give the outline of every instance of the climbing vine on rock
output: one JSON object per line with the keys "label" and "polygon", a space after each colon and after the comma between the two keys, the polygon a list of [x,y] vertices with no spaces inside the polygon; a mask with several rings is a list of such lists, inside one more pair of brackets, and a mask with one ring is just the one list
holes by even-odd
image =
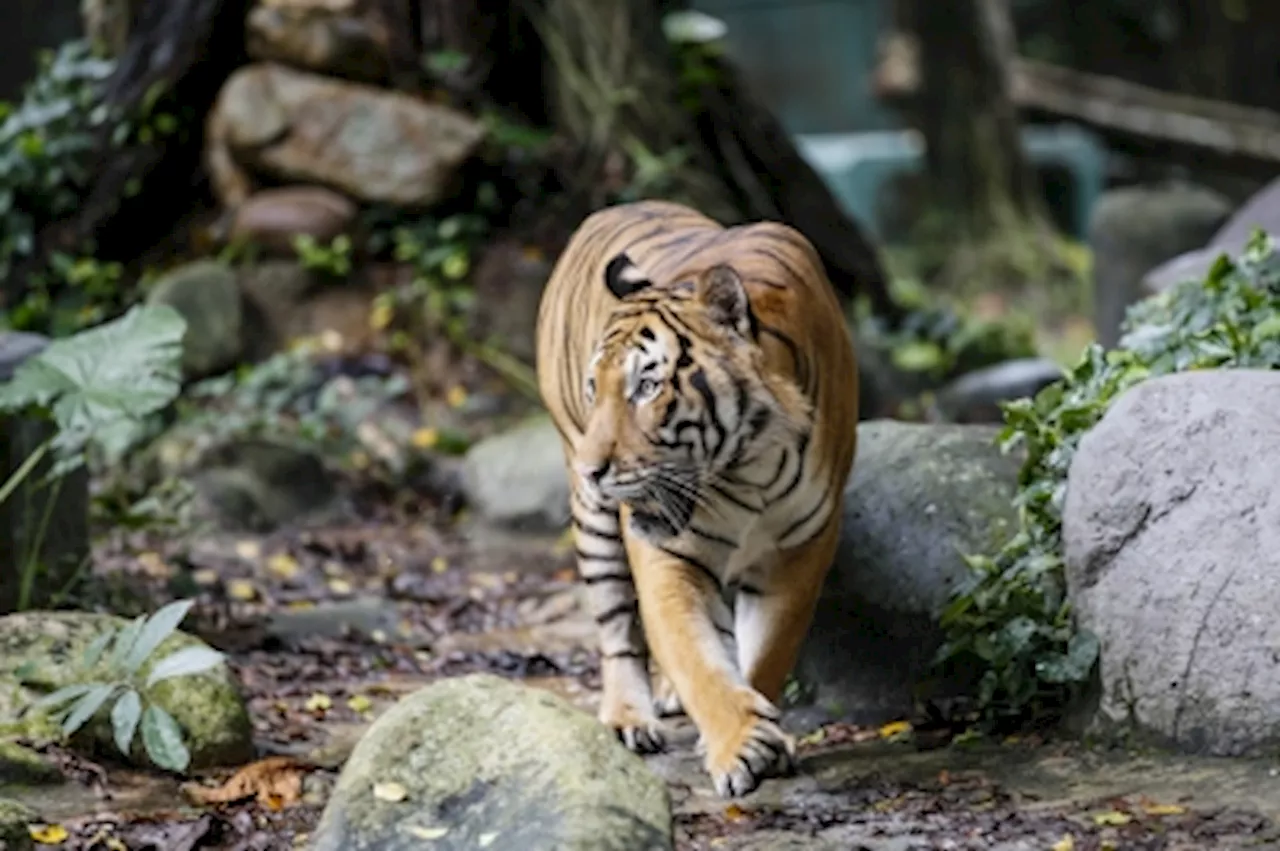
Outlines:
{"label": "climbing vine on rock", "polygon": [[1061,528],[1068,470],[1080,440],[1125,390],[1151,377],[1194,369],[1280,368],[1280,258],[1271,239],[1259,231],[1235,261],[1223,255],[1204,280],[1190,280],[1131,307],[1119,346],[1111,352],[1093,344],[1062,380],[1043,389],[1034,399],[1024,398],[1004,405],[1005,425],[999,439],[1005,450],[1021,447],[1025,452],[1016,501],[1021,528],[998,552],[968,556],[973,578],[958,590],[941,618],[948,637],[937,658],[944,667],[976,666],[981,672],[977,696],[983,724],[995,727],[1053,717],[1089,679],[1100,650],[1095,636],[1075,626],[1066,596]]}

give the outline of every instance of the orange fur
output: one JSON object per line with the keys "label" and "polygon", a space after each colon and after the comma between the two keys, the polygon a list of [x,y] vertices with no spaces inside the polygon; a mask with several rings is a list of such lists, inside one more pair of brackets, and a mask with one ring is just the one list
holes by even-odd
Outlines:
{"label": "orange fur", "polygon": [[604,692],[600,717],[637,751],[660,749],[662,737],[646,665],[650,653],[664,677],[663,705],[684,707],[700,731],[708,769],[722,794],[743,794],[791,764],[795,744],[778,726],[777,701],[803,640],[839,535],[841,495],[855,456],[857,381],[855,354],[842,311],[814,249],[797,231],[773,222],[726,228],[684,206],[652,201],[606,208],[585,219],[565,248],[542,298],[537,329],[539,387],[562,438],[572,487],[579,567],[600,627]]}

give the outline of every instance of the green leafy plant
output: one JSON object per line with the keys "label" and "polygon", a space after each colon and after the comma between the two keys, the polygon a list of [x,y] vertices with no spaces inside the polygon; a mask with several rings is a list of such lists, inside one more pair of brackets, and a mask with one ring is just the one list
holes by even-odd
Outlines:
{"label": "green leafy plant", "polygon": [[1235,262],[1222,255],[1204,280],[1189,280],[1130,308],[1119,346],[1110,352],[1092,345],[1063,379],[1041,390],[1034,399],[1020,399],[1004,405],[1005,425],[999,440],[1005,451],[1020,447],[1025,453],[1016,500],[1021,528],[997,553],[968,557],[973,573],[969,582],[959,588],[940,619],[948,637],[937,658],[942,666],[976,666],[981,673],[977,697],[983,722],[997,726],[1053,717],[1090,677],[1099,649],[1096,637],[1075,627],[1065,592],[1061,526],[1069,465],[1084,434],[1098,422],[1122,392],[1151,377],[1195,369],[1280,368],[1280,259],[1270,238],[1258,232]]}
{"label": "green leafy plant", "polygon": [[344,234],[336,237],[327,245],[322,244],[309,234],[297,234],[292,243],[301,264],[304,268],[339,278],[349,275],[352,269],[351,253],[352,245],[350,237]]}
{"label": "green leafy plant", "polygon": [[150,616],[140,616],[118,630],[107,630],[88,646],[80,662],[77,681],[42,697],[29,708],[34,711],[50,711],[68,738],[114,701],[110,714],[114,742],[125,757],[129,756],[139,730],[145,752],[156,766],[174,771],[184,771],[191,761],[180,726],[167,711],[146,699],[145,692],[164,680],[204,673],[223,663],[224,654],[199,644],[178,650],[155,663],[144,679],[140,670],[169,635],[173,634],[192,606],[192,600],[179,600],[165,606]]}
{"label": "green leafy plant", "polygon": [[[137,306],[116,320],[51,343],[38,354],[22,363],[8,382],[0,385],[0,414],[52,419],[56,427],[50,437],[41,442],[0,486],[0,504],[6,501],[31,477],[50,453],[56,459],[50,472],[34,487],[47,489],[50,507],[56,499],[62,477],[85,461],[85,453],[94,447],[111,456],[120,456],[139,437],[146,417],[170,404],[180,392],[181,341],[187,326],[179,313],[167,306]],[[38,556],[43,544],[43,529],[28,538],[28,552],[20,555],[19,609],[28,605],[38,569]]]}

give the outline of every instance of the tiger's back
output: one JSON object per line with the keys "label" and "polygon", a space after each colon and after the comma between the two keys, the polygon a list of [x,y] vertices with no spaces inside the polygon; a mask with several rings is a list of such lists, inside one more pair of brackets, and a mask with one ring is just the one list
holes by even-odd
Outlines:
{"label": "tiger's back", "polygon": [[707,742],[707,766],[722,794],[741,794],[788,765],[794,744],[777,726],[776,700],[805,633],[839,533],[841,497],[855,454],[858,386],[855,355],[843,313],[816,251],[798,231],[773,222],[727,228],[680,204],[651,201],[606,208],[587,217],[568,242],[544,291],[537,323],[537,370],[542,397],[563,441],[571,488],[578,564],[600,632],[604,690],[600,715],[633,749],[644,751],[662,747],[646,664],[650,651]]}

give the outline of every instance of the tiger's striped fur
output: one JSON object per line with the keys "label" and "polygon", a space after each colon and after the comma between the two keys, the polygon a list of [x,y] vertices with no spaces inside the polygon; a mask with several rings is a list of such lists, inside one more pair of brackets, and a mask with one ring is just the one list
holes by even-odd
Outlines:
{"label": "tiger's striped fur", "polygon": [[804,638],[839,536],[842,491],[854,460],[858,387],[854,351],[842,311],[816,252],[802,235],[779,223],[760,223],[727,229],[687,207],[653,200],[608,208],[589,215],[567,243],[543,295],[537,322],[537,358],[540,392],[562,437],[571,489],[578,566],[599,631],[603,680],[601,717],[634,751],[655,751],[664,745],[648,669],[650,653],[671,688],[665,702],[684,707],[699,730],[707,767],[721,795],[747,794],[766,776],[790,770],[795,742],[778,727],[777,700]]}

